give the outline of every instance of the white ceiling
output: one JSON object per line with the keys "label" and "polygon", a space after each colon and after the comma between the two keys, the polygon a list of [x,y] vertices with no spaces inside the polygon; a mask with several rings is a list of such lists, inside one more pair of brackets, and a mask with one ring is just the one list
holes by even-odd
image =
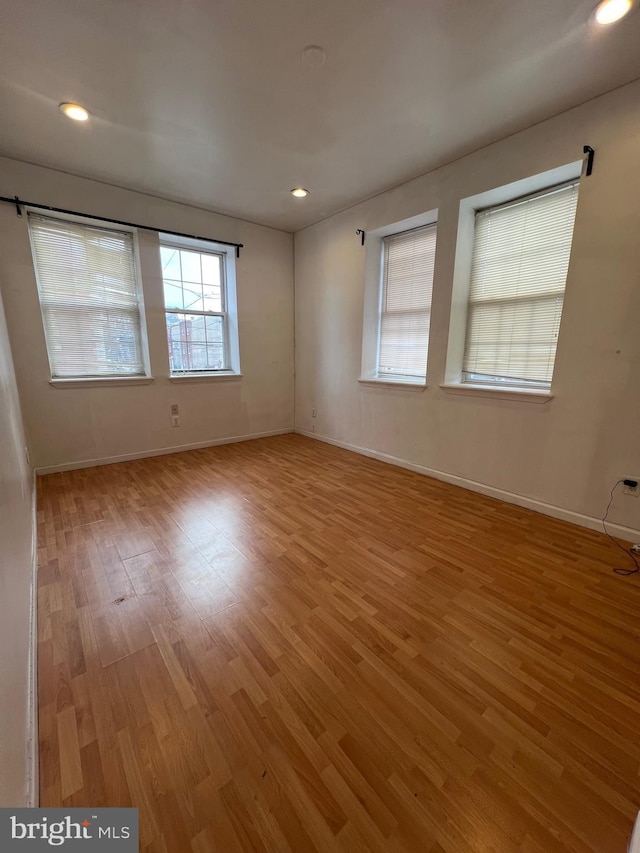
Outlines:
{"label": "white ceiling", "polygon": [[[596,0],[0,0],[0,154],[295,231],[344,207],[640,76],[640,12],[605,30],[589,21]],[[57,108],[60,101],[78,101],[94,113],[92,121],[82,126],[63,117]],[[328,58],[320,68],[303,64],[300,51],[308,44],[323,45]],[[293,200],[288,191],[299,184],[312,190],[307,200]],[[14,187],[1,186],[0,195],[14,195]]]}

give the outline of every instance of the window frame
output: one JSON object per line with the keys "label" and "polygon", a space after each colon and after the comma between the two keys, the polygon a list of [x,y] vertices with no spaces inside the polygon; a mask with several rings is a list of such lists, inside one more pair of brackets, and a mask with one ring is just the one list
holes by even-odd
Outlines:
{"label": "window frame", "polygon": [[[158,257],[160,265],[164,335],[169,371],[169,379],[175,382],[203,379],[225,379],[241,377],[235,265],[236,258],[235,247],[208,241],[178,237],[158,231]],[[220,257],[221,275],[221,302],[223,311],[195,311],[187,309],[172,312],[167,310],[164,292],[164,280],[160,250],[164,247]],[[197,316],[221,316],[223,320],[223,332],[224,367],[219,369],[191,370],[172,371],[169,348],[168,331],[166,319],[168,313],[187,314]]]}
{"label": "window frame", "polygon": [[[580,181],[584,162],[579,160],[461,200],[459,208],[459,213],[445,379],[440,388],[451,393],[467,393],[472,396],[490,396],[498,398],[536,402],[546,402],[553,398],[553,383],[556,370],[549,385],[526,381],[519,384],[509,384],[498,381],[465,381],[463,375],[463,361],[466,338],[475,232],[475,218],[478,213],[544,194],[553,190]],[[560,341],[564,316],[562,312],[558,336]]]}
{"label": "window frame", "polygon": [[[366,232],[365,251],[365,275],[361,373],[358,381],[361,385],[382,388],[403,388],[409,390],[423,390],[427,387],[428,363],[430,348],[430,334],[425,357],[425,376],[416,377],[379,371],[379,360],[384,274],[384,239],[430,226],[438,227],[438,209],[433,209],[425,212]],[[437,260],[437,235],[436,237],[436,264]]]}
{"label": "window frame", "polygon": [[[30,249],[38,297],[38,304],[50,375],[49,382],[53,387],[86,387],[92,385],[144,384],[153,380],[150,367],[149,345],[137,229],[133,227],[94,219],[87,216],[44,210],[26,205],[24,209],[26,215]],[[111,231],[132,234],[132,243],[135,289],[139,315],[140,348],[142,361],[143,373],[125,375],[121,373],[105,374],[83,374],[67,377],[54,375],[49,343],[49,338],[42,308],[42,293],[40,277],[29,219],[30,213],[34,216],[69,222],[105,231]]]}

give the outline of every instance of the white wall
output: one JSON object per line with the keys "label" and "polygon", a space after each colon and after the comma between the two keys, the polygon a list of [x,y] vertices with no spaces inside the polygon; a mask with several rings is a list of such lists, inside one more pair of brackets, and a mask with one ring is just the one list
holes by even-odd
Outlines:
{"label": "white wall", "polygon": [[[291,429],[293,425],[293,271],[291,234],[27,164],[0,158],[0,193],[30,201],[245,244],[236,268],[242,380],[236,381],[190,381],[170,382],[156,235],[151,232],[139,232],[140,260],[142,270],[153,382],[145,385],[80,388],[55,388],[51,384],[26,221],[10,205],[0,205],[0,277],[33,466],[48,469],[82,463]],[[171,428],[170,406],[175,403],[180,407],[181,427]]]}
{"label": "white wall", "polygon": [[0,298],[0,601],[4,602],[0,627],[0,806],[23,806],[28,804],[29,792],[27,739],[30,734],[29,703],[30,678],[29,663],[31,613],[30,609],[34,556],[32,474],[25,455],[25,441],[17,391],[2,302]]}
{"label": "white wall", "polygon": [[[640,473],[640,168],[640,84],[635,83],[502,141],[336,215],[295,234],[296,330],[296,428],[345,444],[388,455],[498,495],[594,526],[606,506],[611,486],[622,476]],[[439,387],[444,380],[460,200],[580,159],[584,143],[596,149],[594,174],[582,182],[553,387],[554,399],[544,405],[448,394]],[[438,207],[439,223],[427,391],[365,387],[358,383],[361,355],[365,253],[354,229],[376,229]],[[610,517],[620,525],[640,532],[640,498],[617,496]]]}

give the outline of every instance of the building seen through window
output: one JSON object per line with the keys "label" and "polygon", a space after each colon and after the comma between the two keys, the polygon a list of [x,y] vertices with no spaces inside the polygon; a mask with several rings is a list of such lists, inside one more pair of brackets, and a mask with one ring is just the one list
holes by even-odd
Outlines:
{"label": "building seen through window", "polygon": [[161,255],[170,368],[172,374],[221,371],[228,369],[227,334],[223,258],[220,254],[188,250],[171,246],[161,245]]}

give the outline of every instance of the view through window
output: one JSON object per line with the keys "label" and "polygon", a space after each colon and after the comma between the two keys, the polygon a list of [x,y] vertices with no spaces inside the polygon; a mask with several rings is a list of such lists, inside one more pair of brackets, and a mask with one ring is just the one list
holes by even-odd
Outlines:
{"label": "view through window", "polygon": [[163,281],[170,368],[172,374],[210,372],[228,370],[227,331],[225,296],[224,257],[220,254],[197,251],[165,245],[160,247]]}

